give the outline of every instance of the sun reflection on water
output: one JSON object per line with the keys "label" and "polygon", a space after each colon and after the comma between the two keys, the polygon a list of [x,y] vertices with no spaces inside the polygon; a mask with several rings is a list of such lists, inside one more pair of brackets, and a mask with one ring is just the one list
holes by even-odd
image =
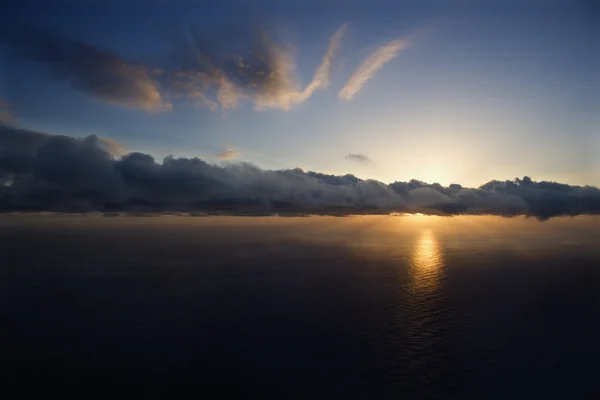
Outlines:
{"label": "sun reflection on water", "polygon": [[443,256],[437,239],[434,233],[431,229],[423,229],[421,232],[417,242],[411,255],[411,260],[414,289],[419,292],[429,292],[433,291],[437,288],[443,264]]}
{"label": "sun reflection on water", "polygon": [[440,300],[443,295],[440,284],[444,268],[443,249],[437,238],[438,230],[422,226],[417,232],[416,240],[409,256],[409,269],[411,277],[411,281],[407,288],[405,319],[404,329],[407,349],[407,364],[415,379],[434,380],[438,374],[437,365],[443,362],[443,352],[433,351],[440,345],[439,336],[440,329],[448,326],[443,313],[440,312]]}

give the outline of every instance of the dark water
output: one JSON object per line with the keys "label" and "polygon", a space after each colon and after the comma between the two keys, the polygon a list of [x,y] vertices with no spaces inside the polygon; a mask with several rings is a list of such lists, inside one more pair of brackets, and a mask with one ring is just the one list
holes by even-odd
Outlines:
{"label": "dark water", "polygon": [[185,394],[196,397],[385,399],[390,398],[597,398],[600,394],[600,218],[586,217],[545,221],[483,217],[343,217],[339,218],[47,217],[4,217],[0,219],[1,291],[0,299],[2,390],[18,388],[21,397],[30,393],[95,395],[132,393],[142,397],[170,398]]}

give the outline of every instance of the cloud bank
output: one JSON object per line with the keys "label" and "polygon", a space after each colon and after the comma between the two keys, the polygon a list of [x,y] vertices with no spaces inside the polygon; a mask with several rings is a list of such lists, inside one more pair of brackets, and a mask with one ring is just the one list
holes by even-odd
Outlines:
{"label": "cloud bank", "polygon": [[301,170],[264,170],[247,163],[232,163],[222,167],[209,164],[197,158],[181,158],[167,157],[159,164],[150,155],[133,152],[116,159],[99,137],[91,136],[81,139],[64,136],[56,136],[0,125],[0,211],[50,211],[73,212],[98,211],[104,212],[121,211],[149,212],[162,211],[238,213],[264,213],[275,212],[335,214],[414,212],[444,214],[461,214],[528,215],[543,219],[561,215],[600,214],[600,189],[588,186],[582,187],[550,182],[536,182],[527,177],[510,181],[491,181],[478,188],[465,188],[456,184],[445,187],[415,180],[386,184],[373,180],[363,180],[351,175],[337,176]]}
{"label": "cloud bank", "polygon": [[345,100],[351,100],[362,88],[385,63],[396,57],[400,50],[407,48],[409,44],[408,41],[402,40],[394,40],[381,47],[369,55],[366,59],[362,61],[358,68],[354,71],[349,79],[341,90],[339,91],[338,96]]}

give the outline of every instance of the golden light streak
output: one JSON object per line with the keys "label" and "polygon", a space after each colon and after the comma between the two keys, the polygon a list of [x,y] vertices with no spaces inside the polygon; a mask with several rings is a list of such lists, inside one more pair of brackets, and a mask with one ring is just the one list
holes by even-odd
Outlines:
{"label": "golden light streak", "polygon": [[411,263],[414,288],[415,292],[431,292],[435,291],[438,285],[441,272],[443,265],[443,255],[433,229],[423,229],[420,234],[419,238],[413,249],[411,256]]}

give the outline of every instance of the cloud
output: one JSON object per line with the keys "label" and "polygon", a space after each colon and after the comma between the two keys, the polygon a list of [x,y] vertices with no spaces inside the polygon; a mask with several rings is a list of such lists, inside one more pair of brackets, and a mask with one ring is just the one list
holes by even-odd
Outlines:
{"label": "cloud", "polygon": [[274,86],[281,89],[272,93],[268,92],[259,94],[254,100],[257,108],[278,108],[289,110],[293,105],[301,103],[308,99],[318,89],[329,87],[330,78],[329,77],[331,64],[333,57],[339,46],[342,38],[346,30],[346,25],[343,25],[330,39],[329,45],[310,83],[302,90],[298,89],[293,76],[294,67],[295,63],[292,57],[283,49],[273,48],[273,53],[275,62],[271,63],[274,67],[272,73],[282,81],[274,82]]}
{"label": "cloud", "polygon": [[330,42],[326,52],[319,66],[316,71],[312,81],[305,89],[304,91],[311,94],[315,90],[318,88],[328,88],[330,81],[330,71],[332,60],[340,45],[342,39],[347,29],[347,25],[344,25],[338,29],[330,39]]}
{"label": "cloud", "polygon": [[444,214],[459,214],[528,215],[543,219],[561,215],[600,214],[600,189],[589,186],[574,186],[552,182],[536,182],[527,177],[510,181],[491,181],[478,188],[465,188],[456,184],[445,187],[416,180],[386,184],[373,180],[362,180],[350,174],[339,176],[301,170],[263,170],[248,163],[230,163],[224,166],[211,165],[200,159],[167,157],[159,164],[150,155],[133,152],[116,159],[96,135],[81,139],[64,136],[57,136],[0,125],[0,211],[62,211],[69,212],[98,211],[102,212],[121,211],[152,212],[158,211],[191,212],[250,213],[280,212],[334,214],[413,212]]}
{"label": "cloud", "polygon": [[186,30],[176,30],[170,34],[172,50],[162,63],[158,62],[154,65],[130,62],[113,52],[82,41],[65,37],[48,31],[24,28],[0,30],[0,42],[7,46],[16,56],[42,65],[51,79],[66,82],[72,87],[111,104],[154,112],[170,110],[175,99],[183,99],[207,107],[212,111],[234,109],[243,101],[250,101],[256,110],[273,109],[288,110],[310,98],[317,90],[328,88],[330,81],[330,69],[346,29],[345,24],[331,36],[326,50],[309,83],[305,87],[300,84],[296,72],[296,59],[291,47],[277,40],[263,27],[252,29],[242,26],[223,31],[205,31],[192,27]]}
{"label": "cloud", "polygon": [[224,160],[230,160],[238,157],[240,154],[239,152],[233,149],[228,148],[216,154],[217,158]]}
{"label": "cloud", "polygon": [[[0,123],[0,178],[4,175],[16,175],[31,172],[35,164],[36,159],[44,146],[53,141],[61,140],[64,142],[71,142],[79,140],[69,137],[49,134],[23,129]],[[123,146],[111,139],[94,136],[90,136],[88,140],[92,141],[97,148],[99,153],[105,154],[109,157],[116,157],[125,155],[126,151]]]}
{"label": "cloud", "polygon": [[346,160],[357,163],[366,164],[373,164],[373,162],[367,155],[350,153],[344,157]]}
{"label": "cloud", "polygon": [[[174,59],[179,60],[180,66],[172,73],[168,85],[185,98],[195,98],[213,110],[218,108],[233,109],[243,100],[251,100],[256,110],[271,109],[288,110],[310,98],[316,90],[328,88],[331,64],[346,29],[345,24],[332,35],[325,53],[310,82],[303,89],[298,82],[296,75],[296,61],[290,48],[276,41],[263,29],[256,29],[250,32],[240,31],[231,31],[229,36],[236,37],[233,44],[219,42],[207,33],[191,28],[188,34],[179,32],[173,41],[177,44]],[[230,46],[240,48],[236,51],[224,53],[220,47],[225,48]],[[210,99],[209,93],[216,92],[215,100]]]}
{"label": "cloud", "polygon": [[6,45],[17,55],[23,58],[43,65],[52,79],[68,82],[74,88],[114,105],[137,108],[152,112],[170,110],[171,104],[162,97],[159,81],[155,78],[160,74],[159,70],[140,64],[129,63],[111,51],[105,50],[79,40],[74,40],[46,31],[38,30],[18,29],[13,31],[0,33],[0,40]]}
{"label": "cloud", "polygon": [[405,40],[394,40],[381,47],[369,55],[359,66],[353,73],[342,89],[339,91],[338,96],[345,100],[349,100],[353,98],[355,94],[359,92],[369,79],[371,79],[376,72],[383,67],[383,65],[395,57],[399,51],[408,47],[409,42]]}
{"label": "cloud", "polygon": [[98,137],[98,142],[101,147],[106,151],[115,156],[120,157],[126,155],[128,152],[123,145],[109,138]]}

